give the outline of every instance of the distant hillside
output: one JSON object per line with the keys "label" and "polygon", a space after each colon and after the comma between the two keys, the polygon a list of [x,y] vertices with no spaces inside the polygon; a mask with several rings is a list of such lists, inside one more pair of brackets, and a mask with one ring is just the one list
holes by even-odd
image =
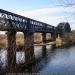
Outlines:
{"label": "distant hillside", "polygon": [[[0,38],[0,48],[6,48],[7,46],[7,35],[2,35],[1,33]],[[18,34],[16,37],[16,44],[19,45],[19,44],[22,45],[24,44],[23,40],[24,42],[23,35],[22,34]]]}
{"label": "distant hillside", "polygon": [[[75,44],[75,30],[72,30],[71,33],[67,34],[64,35],[66,36],[62,39],[68,44]],[[7,35],[0,34],[0,48],[6,48],[7,46]],[[16,44],[18,45],[22,45],[23,47],[24,42],[24,38],[23,34],[17,34],[16,37]],[[40,33],[35,33],[34,36],[34,43],[38,43],[42,42],[42,34]],[[46,37],[47,35],[46,39],[49,40],[51,39],[51,34],[47,34]]]}
{"label": "distant hillside", "polygon": [[0,35],[0,48],[3,48],[4,47],[5,49],[6,45],[6,35]]}
{"label": "distant hillside", "polygon": [[[2,35],[1,33],[0,38],[0,48],[6,48],[7,46],[7,35]],[[16,44],[19,45],[23,45],[24,43],[24,38],[23,34],[17,34],[16,37]],[[40,33],[35,33],[34,36],[34,43],[38,43],[42,42],[42,34]],[[48,41],[51,37],[51,34],[47,34],[46,40],[47,39]]]}

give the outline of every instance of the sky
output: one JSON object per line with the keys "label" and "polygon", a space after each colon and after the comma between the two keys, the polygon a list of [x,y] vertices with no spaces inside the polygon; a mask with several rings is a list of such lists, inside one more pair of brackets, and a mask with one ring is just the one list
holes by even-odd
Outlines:
{"label": "sky", "polygon": [[72,30],[74,30],[75,28],[75,0],[1,0],[0,3],[0,9],[3,9],[17,14],[27,17],[40,21],[47,23],[51,25],[56,26],[61,22],[69,22]]}

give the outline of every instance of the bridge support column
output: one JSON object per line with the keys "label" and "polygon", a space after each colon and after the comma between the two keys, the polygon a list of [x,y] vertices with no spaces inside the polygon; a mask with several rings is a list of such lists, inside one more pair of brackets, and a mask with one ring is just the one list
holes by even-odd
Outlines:
{"label": "bridge support column", "polygon": [[53,41],[56,39],[56,35],[53,33],[51,33],[52,42]]}
{"label": "bridge support column", "polygon": [[15,67],[16,61],[16,32],[12,30],[13,31],[8,31],[7,34],[8,45],[7,48],[7,55],[8,61],[8,65],[10,72],[14,72],[13,71]]}
{"label": "bridge support column", "polygon": [[46,33],[42,33],[42,42],[45,43],[46,43]]}
{"label": "bridge support column", "polygon": [[34,33],[28,32],[24,32],[24,46],[25,58],[25,62],[26,64],[33,63],[35,59],[34,54]]}
{"label": "bridge support column", "polygon": [[[46,44],[46,33],[42,33],[42,40],[43,44]],[[42,48],[42,55],[45,56],[46,54],[46,45],[43,45]]]}

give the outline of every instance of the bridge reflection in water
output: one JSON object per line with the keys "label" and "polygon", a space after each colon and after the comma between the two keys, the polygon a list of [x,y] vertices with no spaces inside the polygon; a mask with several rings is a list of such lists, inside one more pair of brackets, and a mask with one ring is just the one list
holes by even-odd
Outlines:
{"label": "bridge reflection in water", "polygon": [[27,67],[22,69],[26,72],[30,72],[29,73],[33,72],[36,73],[34,72],[41,73],[43,75],[53,74],[57,74],[60,75],[58,74],[63,75],[61,74],[66,75],[75,75],[75,46],[73,47],[66,48],[54,49],[51,48],[51,45],[47,45],[49,46],[46,46],[46,52],[44,51],[45,52],[40,52],[44,50],[40,50],[44,48],[41,47],[43,46],[35,47],[34,51],[35,49],[35,55],[36,59],[39,59],[35,61],[37,62],[36,63],[32,65],[30,65]]}
{"label": "bridge reflection in water", "polygon": [[[45,65],[47,63],[47,57],[48,57],[48,55],[50,55],[50,52],[51,52],[52,48],[51,45],[48,45],[47,47],[45,45],[44,46],[34,46],[34,55],[35,55],[35,62],[31,64],[25,65],[25,55],[24,55],[24,51],[16,51],[16,64],[17,64],[17,66],[15,66],[16,67],[16,71],[13,72],[38,72],[42,68],[43,65]],[[10,66],[8,65],[8,60],[7,60],[7,50],[1,49],[1,51],[0,51],[0,68],[2,67],[4,71],[4,69],[7,70],[7,66]],[[17,69],[19,69],[17,70]],[[5,72],[5,71],[4,72]],[[6,72],[7,72],[7,71]]]}
{"label": "bridge reflection in water", "polygon": [[47,45],[49,46],[46,46],[46,52],[44,51],[45,52],[40,52],[43,51],[42,48],[42,46],[34,47],[35,49],[34,48],[35,53],[34,51],[35,55],[36,60],[37,59],[35,63],[33,64],[27,65],[29,66],[24,66],[24,63],[22,67],[22,65],[18,68],[16,72],[20,72],[18,73],[22,72],[25,73],[23,72],[28,73],[33,73],[31,72],[35,73],[38,72],[36,73],[41,73],[43,75],[53,74],[57,74],[58,75],[58,74],[63,75],[61,74],[66,75],[75,75],[75,46],[73,47],[56,49],[53,50],[51,47],[51,45]]}
{"label": "bridge reflection in water", "polygon": [[[3,31],[7,31],[7,42],[8,40],[7,45],[7,52],[8,64],[8,68],[10,72],[12,72],[16,71],[15,66],[17,67],[17,65],[19,66],[18,67],[21,65],[19,64],[20,65],[17,64],[16,63],[16,34],[19,30],[19,32],[23,32],[24,36],[24,45],[22,51],[24,51],[25,57],[25,62],[24,64],[23,62],[23,66],[20,67],[24,67],[24,65],[25,63],[25,66],[28,64],[30,64],[34,62],[35,62],[34,47],[34,34],[35,32],[39,32],[42,33],[42,42],[45,43],[46,43],[46,33],[51,33],[52,38],[54,38],[51,40],[55,40],[56,37],[58,33],[63,36],[65,33],[71,32],[71,29],[69,23],[61,23],[56,27],[53,26],[45,23],[34,20],[23,16],[12,13],[4,10],[0,9],[0,30]],[[43,57],[46,56],[46,48],[44,45],[42,52]]]}

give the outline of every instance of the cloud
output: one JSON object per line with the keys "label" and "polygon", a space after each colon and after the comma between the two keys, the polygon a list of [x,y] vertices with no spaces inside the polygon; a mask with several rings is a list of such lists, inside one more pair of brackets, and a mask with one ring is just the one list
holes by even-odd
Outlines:
{"label": "cloud", "polygon": [[21,11],[15,12],[24,16],[29,16],[30,17],[34,16],[38,16],[46,14],[51,14],[55,13],[53,14],[58,13],[63,13],[63,12],[67,13],[70,12],[68,13],[75,12],[75,9],[71,7],[57,7],[53,8],[47,8],[37,9],[29,11]]}
{"label": "cloud", "polygon": [[[27,17],[40,21],[50,24],[55,26],[59,23],[61,22],[73,20],[73,18],[72,17],[74,16],[70,17],[70,18],[67,16],[71,15],[73,15],[71,14],[75,12],[75,8],[71,7],[56,7],[54,8],[46,8],[38,9],[27,11],[16,11],[16,13],[21,15]],[[66,13],[66,17],[65,15]],[[67,13],[68,13],[68,14],[67,15]],[[60,16],[60,14],[61,14],[61,15]]]}

